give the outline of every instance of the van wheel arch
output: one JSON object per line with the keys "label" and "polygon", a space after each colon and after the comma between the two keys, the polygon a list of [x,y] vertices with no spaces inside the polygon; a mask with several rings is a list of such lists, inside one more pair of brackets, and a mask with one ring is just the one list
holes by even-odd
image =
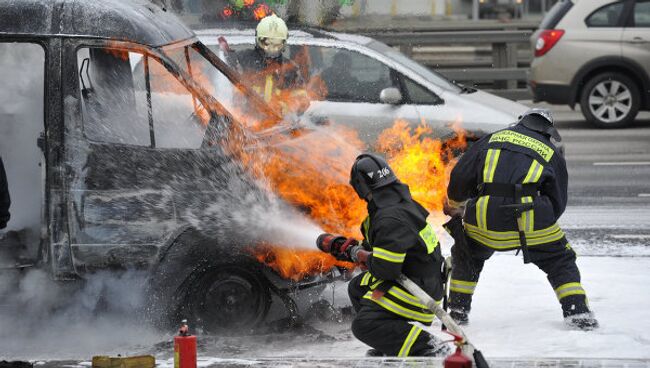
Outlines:
{"label": "van wheel arch", "polygon": [[[259,308],[257,317],[249,319],[249,324],[255,324],[265,318],[271,300],[269,282],[261,271],[263,266],[255,261],[253,257],[242,251],[233,252],[236,246],[228,247],[222,242],[207,238],[198,230],[188,227],[177,233],[168,244],[161,248],[157,261],[150,269],[147,294],[150,301],[147,314],[154,324],[162,328],[172,328],[183,319],[187,319],[193,326],[197,326],[197,322],[207,329],[213,329],[207,321],[197,321],[192,313],[193,309],[192,300],[201,300],[194,283],[206,283],[206,277],[229,285],[224,286],[245,291],[247,286],[259,294]],[[232,279],[225,276],[232,271]],[[241,325],[236,327],[249,327]]]}

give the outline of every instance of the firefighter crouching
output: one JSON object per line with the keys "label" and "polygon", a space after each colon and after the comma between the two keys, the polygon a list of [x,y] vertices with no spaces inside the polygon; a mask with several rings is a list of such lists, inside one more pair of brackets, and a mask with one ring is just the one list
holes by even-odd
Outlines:
{"label": "firefighter crouching", "polygon": [[522,250],[525,263],[533,263],[545,272],[562,307],[565,322],[571,327],[587,330],[597,328],[598,324],[588,306],[587,296],[580,282],[580,275],[576,262],[576,254],[567,241],[557,222],[566,208],[568,177],[565,160],[550,139],[561,140],[549,111],[542,109],[532,109],[525,113],[516,125],[481,138],[463,155],[452,171],[448,188],[448,202],[444,211],[451,216],[462,214],[458,207],[465,201],[464,222],[464,231],[467,236],[452,247],[452,272],[450,284],[450,315],[459,323],[467,323],[473,294],[485,261],[496,251]]}
{"label": "firefighter crouching", "polygon": [[338,258],[360,263],[368,269],[350,281],[348,291],[356,316],[352,324],[352,333],[360,340],[373,348],[367,355],[383,356],[444,356],[450,352],[447,345],[412,322],[416,321],[429,326],[435,315],[416,298],[394,281],[402,273],[412,280],[436,300],[443,300],[442,268],[443,260],[436,236],[432,228],[426,221],[428,213],[421,205],[412,199],[408,186],[400,182],[383,158],[373,154],[361,154],[356,160],[351,171],[350,183],[360,197],[367,202],[368,215],[360,227],[364,238],[362,244],[353,239],[324,234],[319,237],[317,243],[322,250],[332,253]]}
{"label": "firefighter crouching", "polygon": [[256,41],[255,48],[251,50],[245,50],[237,53],[237,58],[244,78],[251,88],[260,94],[263,99],[283,115],[290,112],[301,114],[309,107],[309,100],[305,88],[305,81],[298,66],[292,61],[283,56],[288,36],[288,28],[282,19],[273,14],[262,19],[257,25],[255,37]]}

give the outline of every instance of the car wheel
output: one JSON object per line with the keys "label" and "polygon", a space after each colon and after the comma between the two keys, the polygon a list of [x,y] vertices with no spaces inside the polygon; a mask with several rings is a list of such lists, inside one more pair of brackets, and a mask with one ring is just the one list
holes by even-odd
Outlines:
{"label": "car wheel", "polygon": [[271,301],[270,291],[266,280],[257,267],[249,262],[243,261],[239,263],[212,266],[208,268],[201,268],[190,277],[185,284],[187,287],[186,298],[178,315],[181,318],[186,318],[206,331],[211,332],[220,331],[229,331],[237,333],[247,332],[263,322],[268,312]]}
{"label": "car wheel", "polygon": [[640,105],[640,97],[638,88],[632,79],[622,74],[613,72],[596,75],[585,84],[581,98],[580,103],[583,114],[588,121],[601,128],[620,128],[631,124],[639,111]]}

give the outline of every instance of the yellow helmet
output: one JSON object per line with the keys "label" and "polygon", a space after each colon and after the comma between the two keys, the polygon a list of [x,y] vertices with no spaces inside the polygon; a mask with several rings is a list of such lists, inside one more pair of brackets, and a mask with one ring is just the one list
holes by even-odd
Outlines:
{"label": "yellow helmet", "polygon": [[256,27],[256,43],[259,48],[263,50],[266,56],[270,58],[276,58],[280,56],[284,50],[288,36],[288,28],[285,22],[274,14],[273,14],[262,19]]}

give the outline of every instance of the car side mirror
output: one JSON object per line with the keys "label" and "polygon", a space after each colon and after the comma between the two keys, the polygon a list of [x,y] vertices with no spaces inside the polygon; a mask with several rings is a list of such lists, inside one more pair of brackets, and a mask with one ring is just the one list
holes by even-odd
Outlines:
{"label": "car side mirror", "polygon": [[389,104],[396,105],[401,103],[403,99],[401,92],[397,88],[393,87],[389,87],[382,90],[380,94],[380,102],[385,104]]}

